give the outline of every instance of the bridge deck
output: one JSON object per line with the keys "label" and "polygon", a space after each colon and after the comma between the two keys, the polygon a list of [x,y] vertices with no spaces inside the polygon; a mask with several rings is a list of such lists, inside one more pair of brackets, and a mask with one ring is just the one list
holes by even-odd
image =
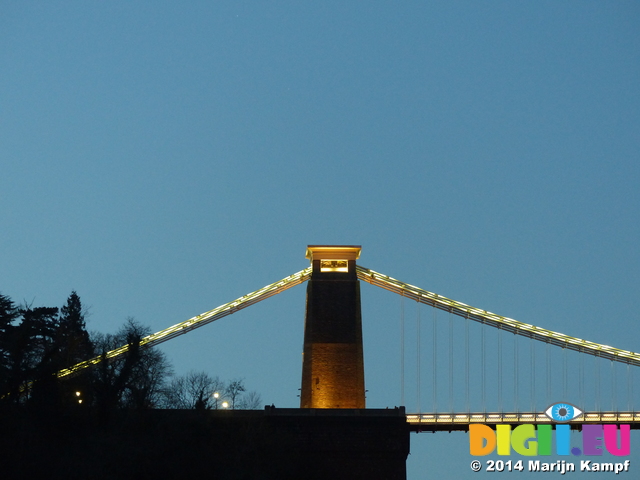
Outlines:
{"label": "bridge deck", "polygon": [[[407,421],[412,431],[467,431],[470,424],[477,423],[490,425],[495,424],[545,424],[554,423],[543,413],[533,412],[501,413],[487,412],[485,413],[436,413],[406,414]],[[590,412],[582,414],[579,418],[566,423],[571,425],[573,429],[580,429],[582,424],[630,424],[632,429],[640,429],[640,412]]]}

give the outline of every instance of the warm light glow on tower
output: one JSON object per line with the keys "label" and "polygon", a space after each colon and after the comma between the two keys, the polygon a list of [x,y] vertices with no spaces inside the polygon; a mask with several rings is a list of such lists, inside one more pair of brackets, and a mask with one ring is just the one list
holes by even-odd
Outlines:
{"label": "warm light glow on tower", "polygon": [[331,245],[309,245],[305,257],[311,260],[312,271],[307,290],[301,398],[301,408],[365,408],[364,372],[359,282],[356,273],[356,260],[360,257],[361,247],[354,245],[335,246]]}

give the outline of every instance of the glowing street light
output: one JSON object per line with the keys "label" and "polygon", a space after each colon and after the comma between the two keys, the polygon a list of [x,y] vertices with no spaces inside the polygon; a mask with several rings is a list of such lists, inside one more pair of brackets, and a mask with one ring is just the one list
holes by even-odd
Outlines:
{"label": "glowing street light", "polygon": [[222,403],[222,407],[226,409],[227,408],[229,407],[229,403],[227,401],[223,401]]}
{"label": "glowing street light", "polygon": [[218,403],[219,393],[214,391],[213,396],[215,400],[215,408],[217,411],[218,407]]}

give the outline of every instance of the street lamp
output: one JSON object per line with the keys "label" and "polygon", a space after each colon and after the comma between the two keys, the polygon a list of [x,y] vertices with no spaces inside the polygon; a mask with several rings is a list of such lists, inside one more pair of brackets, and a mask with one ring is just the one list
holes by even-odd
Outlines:
{"label": "street lamp", "polygon": [[213,396],[215,400],[215,408],[217,411],[218,407],[218,403],[219,393],[214,391]]}
{"label": "street lamp", "polygon": [[223,401],[222,403],[222,407],[226,409],[227,408],[229,407],[229,403],[227,401]]}

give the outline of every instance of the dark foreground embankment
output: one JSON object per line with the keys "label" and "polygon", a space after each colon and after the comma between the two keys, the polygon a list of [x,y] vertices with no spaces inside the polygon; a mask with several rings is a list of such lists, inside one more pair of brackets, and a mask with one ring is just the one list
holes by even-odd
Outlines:
{"label": "dark foreground embankment", "polygon": [[64,415],[36,414],[18,410],[0,410],[0,470],[3,479],[185,479],[190,478],[223,479],[405,479],[405,462],[409,449],[409,434],[403,410],[323,410],[277,409],[267,406],[264,411],[211,411],[151,410],[143,412],[124,412],[112,415],[107,419],[86,412]]}

